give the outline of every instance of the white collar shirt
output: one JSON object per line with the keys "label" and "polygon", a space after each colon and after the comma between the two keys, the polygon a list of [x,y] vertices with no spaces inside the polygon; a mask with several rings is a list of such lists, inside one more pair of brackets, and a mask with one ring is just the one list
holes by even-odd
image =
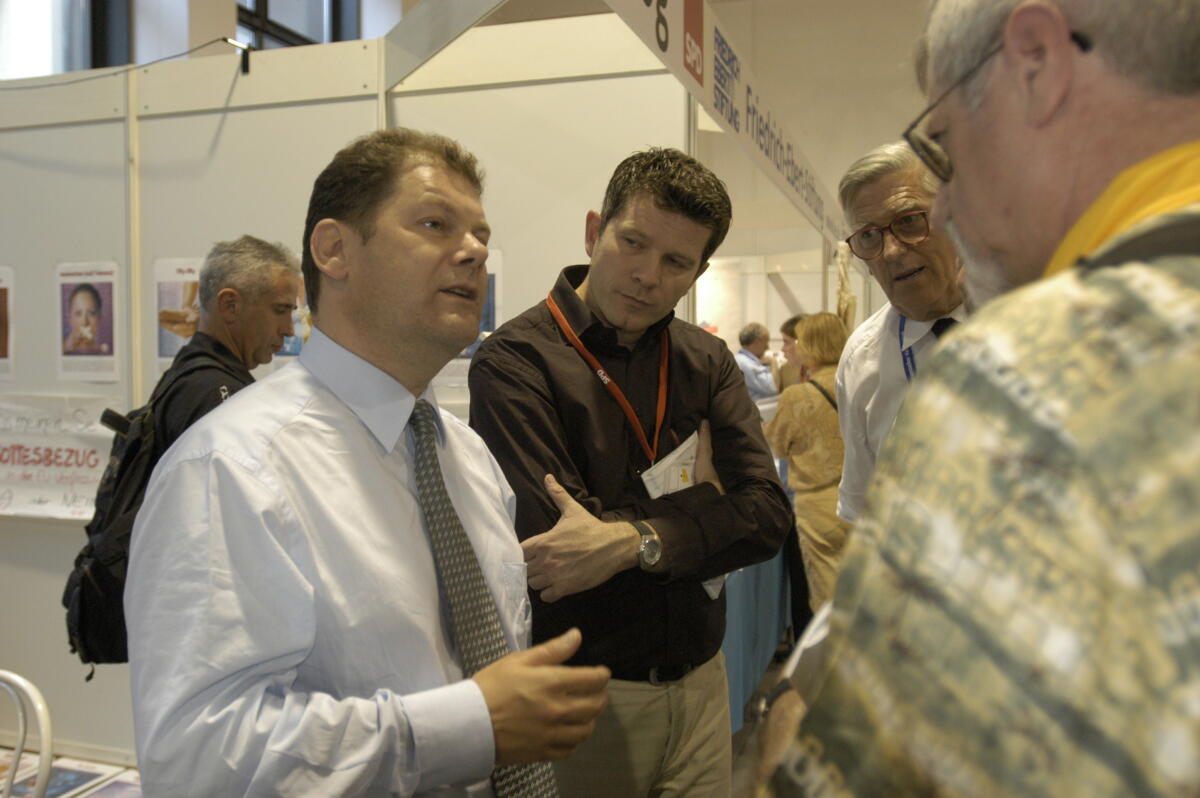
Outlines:
{"label": "white collar shirt", "polygon": [[[836,384],[840,425],[845,454],[838,496],[837,515],[851,524],[862,509],[878,453],[893,424],[907,391],[910,378],[916,376],[938,342],[932,329],[935,320],[921,322],[905,318],[888,303],[879,309],[853,331],[846,344],[837,369]],[[947,316],[958,321],[966,320],[965,306],[960,305]]]}
{"label": "white collar shirt", "polygon": [[[462,679],[415,486],[412,433],[405,429],[416,399],[395,380],[315,330],[298,360],[238,394],[191,427],[159,462],[136,520],[125,599],[139,762],[148,796],[278,796],[489,795],[494,743],[489,713],[476,682]],[[476,551],[511,648],[528,646],[530,614],[523,557],[512,526],[516,502],[499,467],[477,435],[452,415],[437,410],[438,454],[447,490]]]}

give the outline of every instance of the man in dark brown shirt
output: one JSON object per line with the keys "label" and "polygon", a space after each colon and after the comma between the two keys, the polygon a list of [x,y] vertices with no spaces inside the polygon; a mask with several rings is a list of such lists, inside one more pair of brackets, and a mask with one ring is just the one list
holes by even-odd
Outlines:
{"label": "man in dark brown shirt", "polygon": [[[791,512],[738,366],[722,341],[673,315],[672,309],[698,278],[728,229],[731,212],[726,188],[708,169],[679,151],[657,149],[633,155],[616,168],[600,213],[587,213],[585,245],[591,264],[565,268],[546,300],[505,324],[480,346],[470,370],[471,423],[490,446],[517,496],[517,531],[522,540],[533,597],[533,639],[542,641],[576,625],[584,634],[575,662],[611,667],[610,702],[591,739],[556,767],[563,795],[648,795],[727,796],[730,791],[730,730],[726,680],[720,648],[725,628],[721,575],[775,555],[791,527]],[[661,495],[649,490],[643,475],[697,433],[697,455],[669,465],[674,485]],[[650,477],[664,477],[662,465]]]}

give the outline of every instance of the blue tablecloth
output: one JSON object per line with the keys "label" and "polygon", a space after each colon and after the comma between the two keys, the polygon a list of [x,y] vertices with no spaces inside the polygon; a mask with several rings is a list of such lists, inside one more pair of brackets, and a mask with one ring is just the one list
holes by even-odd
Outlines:
{"label": "blue tablecloth", "polygon": [[733,572],[726,581],[726,630],[722,648],[725,655],[728,675],[732,730],[737,732],[742,724],[744,707],[762,679],[789,621],[788,581],[783,557],[780,553],[771,560]]}

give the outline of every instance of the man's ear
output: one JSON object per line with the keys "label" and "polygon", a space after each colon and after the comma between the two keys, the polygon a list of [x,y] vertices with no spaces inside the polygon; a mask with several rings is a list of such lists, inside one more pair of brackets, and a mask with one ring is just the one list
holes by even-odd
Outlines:
{"label": "man's ear", "polygon": [[1020,5],[1010,14],[1004,29],[1004,51],[1002,55],[1010,65],[1018,82],[1019,99],[1025,120],[1032,127],[1039,128],[1049,123],[1063,104],[1073,82],[1075,46],[1071,39],[1071,29],[1060,9],[1052,4],[1034,0]]}
{"label": "man's ear", "polygon": [[240,294],[235,288],[225,287],[219,291],[216,297],[216,303],[217,311],[225,326],[228,327],[236,322],[242,309],[243,300]]}
{"label": "man's ear", "polygon": [[601,232],[602,224],[602,220],[600,214],[593,210],[589,210],[586,217],[585,226],[585,249],[589,258],[592,256],[596,241],[597,241]]}
{"label": "man's ear", "polygon": [[339,281],[346,279],[349,268],[348,247],[354,243],[347,238],[355,233],[346,225],[334,219],[327,218],[319,221],[314,227],[309,243],[314,263],[323,275],[332,280]]}

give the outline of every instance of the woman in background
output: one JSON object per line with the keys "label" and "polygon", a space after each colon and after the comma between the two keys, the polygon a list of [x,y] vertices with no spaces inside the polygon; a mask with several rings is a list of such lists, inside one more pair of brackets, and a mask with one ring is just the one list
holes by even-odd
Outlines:
{"label": "woman in background", "polygon": [[847,539],[848,525],[836,516],[838,485],[840,481],[844,450],[840,434],[835,397],[835,373],[848,333],[841,319],[832,313],[817,313],[798,320],[795,325],[794,345],[784,347],[789,360],[807,374],[808,381],[789,387],[782,393],[776,415],[766,427],[767,438],[776,454],[788,459],[788,485],[794,493],[794,507],[801,551],[809,587],[810,605],[814,611],[831,599],[839,561]]}
{"label": "woman in background", "polygon": [[801,367],[794,362],[795,328],[798,322],[804,318],[806,314],[801,313],[791,317],[780,326],[783,343],[781,350],[785,358],[785,362],[781,365],[779,375],[780,391],[781,393],[791,386],[805,381],[806,377],[802,373]]}

